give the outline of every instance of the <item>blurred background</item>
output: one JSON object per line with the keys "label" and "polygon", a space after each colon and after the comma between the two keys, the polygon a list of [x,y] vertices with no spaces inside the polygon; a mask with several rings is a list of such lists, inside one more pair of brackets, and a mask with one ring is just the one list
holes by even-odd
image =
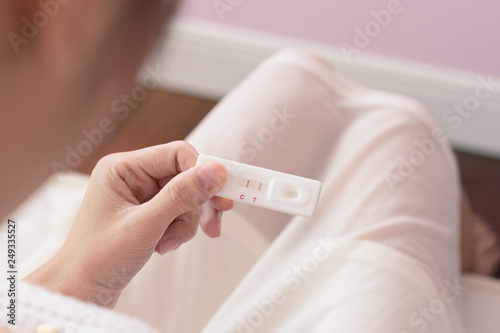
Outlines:
{"label": "blurred background", "polygon": [[[500,2],[489,0],[478,0],[473,2],[464,0],[442,0],[438,1],[406,0],[337,0],[333,1],[315,0],[310,1],[290,0],[275,0],[271,1],[257,0],[222,0],[218,1],[184,0],[180,13],[181,18],[190,18],[215,23],[223,23],[228,28],[235,27],[322,43],[331,46],[339,46],[343,43],[352,43],[356,26],[364,29],[366,24],[374,19],[371,11],[380,12],[392,8],[396,9],[392,19],[373,41],[366,50],[373,53],[411,60],[450,68],[500,76],[500,43],[498,15],[500,11]],[[216,10],[214,4],[225,4],[229,7],[220,6],[221,10]],[[218,15],[225,10],[224,15]]]}

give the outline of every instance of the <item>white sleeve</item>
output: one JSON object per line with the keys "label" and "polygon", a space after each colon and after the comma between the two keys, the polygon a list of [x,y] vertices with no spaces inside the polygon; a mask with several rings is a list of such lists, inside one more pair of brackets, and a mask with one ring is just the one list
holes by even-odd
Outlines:
{"label": "white sleeve", "polygon": [[[42,288],[20,280],[16,285],[15,325],[7,323],[9,319],[0,321],[0,328],[7,327],[12,331],[27,332],[35,332],[40,325],[45,324],[55,328],[59,333],[66,332],[136,332],[159,332],[138,320],[101,307],[46,290]],[[6,310],[10,300],[7,292],[10,287],[6,278],[2,278],[0,282],[0,307]],[[6,316],[2,312],[2,317]]]}

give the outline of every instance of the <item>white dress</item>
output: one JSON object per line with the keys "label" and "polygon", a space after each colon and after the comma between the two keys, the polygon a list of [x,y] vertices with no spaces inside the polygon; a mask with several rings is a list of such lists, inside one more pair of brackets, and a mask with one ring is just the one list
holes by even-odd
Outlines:
{"label": "white dress", "polygon": [[193,241],[163,257],[155,255],[124,291],[115,311],[137,317],[162,332],[274,332],[374,332],[378,333],[461,332],[460,305],[464,287],[460,284],[459,245],[459,184],[456,162],[444,135],[425,106],[409,98],[364,88],[350,82],[306,53],[287,50],[267,60],[222,101],[186,139],[200,152],[320,180],[323,188],[316,215],[312,218],[297,217],[239,204],[223,217],[222,238],[213,240],[199,232]]}

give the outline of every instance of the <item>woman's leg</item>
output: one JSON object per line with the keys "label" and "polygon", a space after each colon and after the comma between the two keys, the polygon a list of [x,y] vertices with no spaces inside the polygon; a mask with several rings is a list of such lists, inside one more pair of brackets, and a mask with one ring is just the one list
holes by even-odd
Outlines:
{"label": "woman's leg", "polygon": [[[281,53],[267,62],[251,75],[213,110],[188,139],[200,152],[324,181],[323,201],[318,210],[335,218],[336,223],[326,223],[331,232],[338,235],[372,235],[421,260],[427,260],[428,251],[420,251],[423,244],[412,241],[415,237],[408,231],[408,241],[404,233],[392,232],[400,226],[417,231],[431,231],[429,236],[439,248],[432,257],[441,257],[442,240],[447,240],[450,251],[445,253],[447,272],[456,271],[459,221],[459,203],[458,178],[456,164],[446,140],[446,135],[435,124],[427,109],[413,100],[395,95],[366,89],[350,84],[311,55],[294,51]],[[251,221],[271,240],[290,222],[292,216],[242,205],[235,209]],[[441,263],[434,263],[435,270],[441,270]],[[389,234],[379,231],[388,229]]]}
{"label": "woman's leg", "polygon": [[[459,203],[460,197],[457,167],[443,131],[438,128],[428,110],[422,105],[408,98],[358,87],[347,82],[334,72],[330,72],[307,56],[299,54],[279,55],[280,60],[246,80],[253,94],[233,94],[199,127],[205,132],[191,141],[201,152],[242,161],[321,180],[323,189],[316,216],[312,219],[283,217],[264,211],[257,214],[254,207],[236,207],[237,211],[252,221],[269,240],[279,235],[206,328],[206,332],[221,330],[279,331],[284,320],[302,317],[302,312],[321,304],[324,297],[337,298],[328,292],[331,283],[327,276],[336,277],[335,267],[321,267],[327,274],[314,276],[294,271],[298,263],[310,262],[312,250],[326,239],[334,241],[348,239],[363,240],[378,244],[403,256],[402,262],[411,264],[408,269],[422,274],[422,283],[435,291],[441,290],[449,281],[456,281],[460,274],[459,255]],[[416,307],[417,299],[393,299],[391,293],[370,297],[359,299],[354,308],[380,302],[397,302],[394,306],[399,312],[396,319],[376,308],[361,320],[367,323],[383,318],[389,322],[405,324]],[[273,108],[284,104],[293,116],[283,130],[272,132]],[[381,281],[366,277],[353,276],[353,280],[373,286],[369,292],[390,288],[393,276],[382,275]],[[272,316],[255,323],[256,313],[265,318],[262,305],[271,299],[276,290],[286,294],[288,300],[270,305]],[[443,318],[450,321],[434,325],[437,329],[459,325],[455,305]],[[289,282],[291,277],[301,278],[302,290],[309,290],[307,295],[300,295]],[[353,282],[351,291],[354,296],[363,288]],[[343,318],[332,319],[332,329]],[[433,301],[427,294],[420,301]],[[310,318],[302,318],[304,323],[315,317],[312,313]],[[245,103],[250,95],[256,97]],[[261,105],[267,106],[267,111],[262,110]],[[415,285],[411,292],[419,291]],[[306,303],[311,307],[301,308]]]}

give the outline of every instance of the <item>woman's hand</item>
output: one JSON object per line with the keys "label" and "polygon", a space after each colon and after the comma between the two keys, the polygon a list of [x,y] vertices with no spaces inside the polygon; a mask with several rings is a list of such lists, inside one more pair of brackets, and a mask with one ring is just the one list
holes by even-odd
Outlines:
{"label": "woman's hand", "polygon": [[226,170],[220,163],[212,162],[195,167],[198,153],[186,142],[175,142],[131,152],[114,154],[101,159],[92,173],[88,189],[69,236],[61,249],[54,258],[28,277],[28,281],[71,296],[103,306],[113,307],[123,289],[148,260],[155,251],[164,254],[175,249],[195,235],[199,225],[209,237],[219,237],[222,211],[232,209],[233,201],[213,197],[224,185],[227,178]]}

